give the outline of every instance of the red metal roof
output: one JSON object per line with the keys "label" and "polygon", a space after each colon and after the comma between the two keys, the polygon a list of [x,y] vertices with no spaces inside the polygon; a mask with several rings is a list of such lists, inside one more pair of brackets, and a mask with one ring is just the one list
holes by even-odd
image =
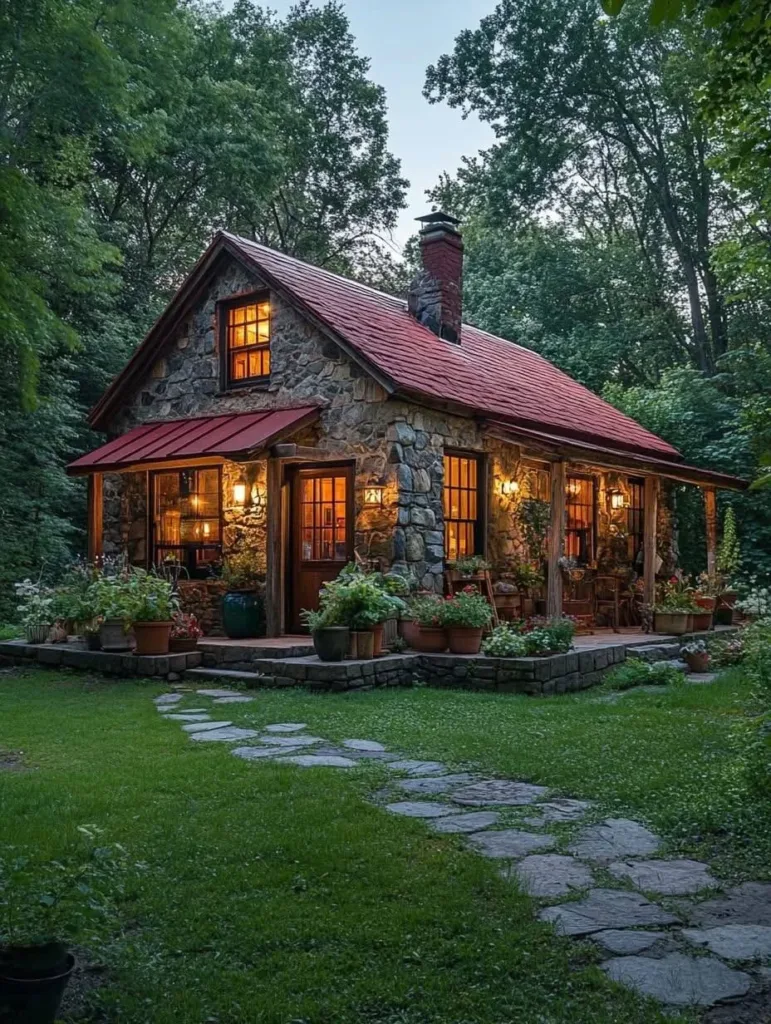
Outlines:
{"label": "red metal roof", "polygon": [[130,466],[145,463],[208,457],[237,457],[261,449],[298,429],[318,416],[320,410],[312,405],[297,408],[211,416],[149,423],[135,428],[76,460],[67,467],[72,474],[125,469]]}

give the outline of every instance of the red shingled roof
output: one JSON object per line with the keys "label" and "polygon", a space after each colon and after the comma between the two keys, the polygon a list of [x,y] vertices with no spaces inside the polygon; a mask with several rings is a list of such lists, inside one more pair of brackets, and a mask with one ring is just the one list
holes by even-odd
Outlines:
{"label": "red shingled roof", "polygon": [[629,418],[531,350],[464,324],[459,346],[439,338],[410,315],[405,302],[240,237],[223,232],[224,237],[254,264],[256,270],[284,287],[345,340],[357,352],[394,383],[396,389],[469,407],[474,413],[505,418],[528,428],[556,430],[565,435],[676,460],[681,458],[676,449]]}

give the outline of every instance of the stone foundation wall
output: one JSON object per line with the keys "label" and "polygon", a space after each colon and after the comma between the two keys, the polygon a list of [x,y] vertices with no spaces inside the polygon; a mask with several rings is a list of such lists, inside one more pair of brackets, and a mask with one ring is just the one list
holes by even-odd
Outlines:
{"label": "stone foundation wall", "polygon": [[194,615],[202,629],[205,636],[223,636],[221,601],[227,587],[221,580],[180,580],[178,586],[180,607],[183,612]]}

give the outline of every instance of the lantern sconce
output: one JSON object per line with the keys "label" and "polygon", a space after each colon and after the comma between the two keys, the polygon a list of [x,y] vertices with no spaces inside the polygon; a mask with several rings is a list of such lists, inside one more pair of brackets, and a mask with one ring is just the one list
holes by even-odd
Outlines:
{"label": "lantern sconce", "polygon": [[384,488],[379,485],[368,485],[363,490],[363,503],[365,507],[372,508],[378,507],[382,508],[383,504],[383,496]]}
{"label": "lantern sconce", "polygon": [[610,502],[612,510],[619,510],[626,507],[626,499],[624,494],[619,490],[614,490],[610,492]]}
{"label": "lantern sconce", "polygon": [[506,497],[512,497],[519,493],[520,489],[520,485],[518,481],[514,479],[509,480],[503,480],[500,486],[501,494]]}
{"label": "lantern sconce", "polygon": [[581,482],[577,479],[569,479],[567,483],[567,487],[566,489],[568,494],[575,497],[579,495],[581,490]]}
{"label": "lantern sconce", "polygon": [[248,491],[248,487],[244,477],[240,477],[233,485],[233,501],[235,505],[245,507],[247,503]]}

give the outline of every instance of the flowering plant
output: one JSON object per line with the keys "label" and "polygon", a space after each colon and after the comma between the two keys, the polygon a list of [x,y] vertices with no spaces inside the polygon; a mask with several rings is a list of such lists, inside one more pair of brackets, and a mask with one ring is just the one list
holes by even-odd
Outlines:
{"label": "flowering plant", "polygon": [[443,600],[437,595],[423,595],[413,598],[409,605],[409,615],[418,625],[424,628],[442,628],[441,615]]}
{"label": "flowering plant", "polygon": [[771,618],[771,588],[757,583],[757,576],[752,576],[747,579],[742,597],[736,604],[736,608],[748,617],[757,618]]}
{"label": "flowering plant", "polygon": [[28,578],[15,584],[16,597],[22,602],[16,607],[20,617],[21,625],[26,629],[42,626],[51,625],[56,617],[54,609],[54,593],[50,588],[43,585],[40,581],[34,582]]}
{"label": "flowering plant", "polygon": [[170,636],[174,639],[198,639],[204,635],[196,617],[192,614],[176,611],[172,617],[172,626]]}
{"label": "flowering plant", "polygon": [[708,654],[708,649],[704,640],[695,640],[686,644],[681,647],[681,654],[684,655],[696,656],[694,655]]}
{"label": "flowering plant", "polygon": [[490,567],[488,562],[480,556],[467,556],[456,559],[451,565],[461,576],[473,576],[487,571]]}
{"label": "flowering plant", "polygon": [[489,624],[492,614],[490,606],[485,597],[473,586],[467,586],[457,593],[446,598],[440,606],[439,615],[440,624],[446,628],[483,628]]}
{"label": "flowering plant", "polygon": [[680,612],[691,613],[699,611],[699,606],[694,602],[693,595],[694,589],[690,582],[690,577],[681,575],[673,575],[668,581],[662,582],[659,586],[659,598],[655,606],[655,611],[662,613],[675,613]]}

